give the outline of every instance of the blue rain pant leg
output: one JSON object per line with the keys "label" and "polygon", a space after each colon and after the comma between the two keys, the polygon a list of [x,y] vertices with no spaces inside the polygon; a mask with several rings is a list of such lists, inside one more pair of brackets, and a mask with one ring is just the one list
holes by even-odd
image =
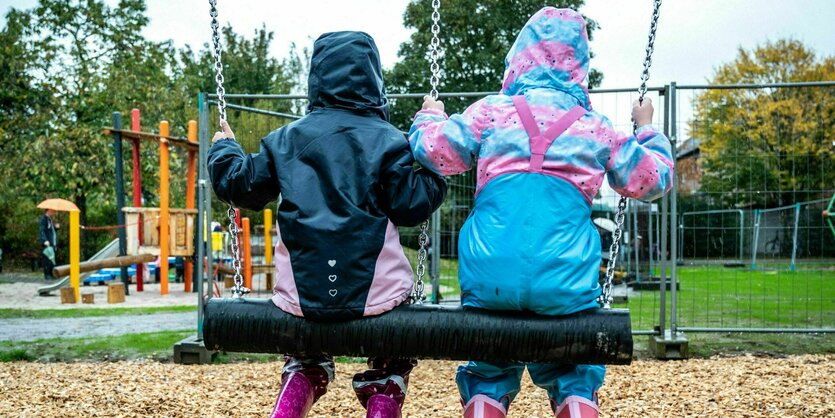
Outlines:
{"label": "blue rain pant leg", "polygon": [[470,361],[469,363],[459,366],[456,376],[456,382],[462,399],[465,405],[475,395],[484,395],[503,404],[506,409],[519,392],[521,377],[525,367],[524,363],[495,363]]}
{"label": "blue rain pant leg", "polygon": [[597,391],[602,386],[605,375],[605,366],[599,365],[588,365],[564,366],[549,364],[528,364],[528,370],[535,385],[547,391],[553,407],[560,404],[567,396],[579,396],[597,402]]}

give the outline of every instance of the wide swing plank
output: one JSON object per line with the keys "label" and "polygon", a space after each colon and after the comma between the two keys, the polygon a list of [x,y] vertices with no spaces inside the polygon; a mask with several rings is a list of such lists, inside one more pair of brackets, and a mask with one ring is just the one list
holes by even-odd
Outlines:
{"label": "wide swing plank", "polygon": [[336,322],[311,321],[281,311],[268,299],[233,299],[213,298],[205,305],[203,327],[206,348],[229,352],[275,353],[314,356],[318,355],[403,357],[448,360],[476,360],[553,363],[558,364],[630,364],[632,357],[632,338],[629,311],[622,309],[596,309],[558,317],[543,316],[530,313],[484,311],[434,305],[402,305],[383,315]]}

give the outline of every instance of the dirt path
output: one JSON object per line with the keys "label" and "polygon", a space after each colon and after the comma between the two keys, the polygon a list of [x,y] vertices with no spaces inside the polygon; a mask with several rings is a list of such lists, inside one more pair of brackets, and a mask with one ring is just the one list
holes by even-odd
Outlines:
{"label": "dirt path", "polygon": [[[199,366],[184,366],[151,362],[119,362],[115,363],[10,363],[0,364],[0,416],[45,417],[86,416],[153,417],[263,417],[269,413],[278,387],[279,362],[270,363]],[[670,362],[638,361],[627,367],[611,367],[601,394],[603,417],[791,417],[822,418],[835,416],[835,355],[822,356],[801,356],[778,359],[747,356]],[[423,361],[413,373],[403,417],[457,417],[462,412],[453,380],[456,362]],[[364,413],[350,391],[350,376],[363,368],[361,364],[337,364],[337,379],[326,394],[314,407],[310,417],[362,417]],[[510,408],[510,417],[551,417],[544,391],[534,388],[526,376],[523,391]]]}
{"label": "dirt path", "polygon": [[183,312],[181,313],[164,313],[144,315],[133,315],[69,318],[46,318],[42,319],[22,318],[0,319],[0,341],[31,341],[47,338],[70,338],[107,336],[138,333],[197,329],[197,312]]}

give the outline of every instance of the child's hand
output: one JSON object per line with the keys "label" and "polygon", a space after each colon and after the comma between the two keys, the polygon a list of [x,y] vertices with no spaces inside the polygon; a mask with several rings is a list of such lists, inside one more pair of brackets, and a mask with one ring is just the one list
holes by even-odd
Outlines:
{"label": "child's hand", "polygon": [[216,132],[212,140],[213,143],[221,139],[228,138],[234,139],[235,135],[225,120],[220,121],[222,132]]}
{"label": "child's hand", "polygon": [[651,99],[645,97],[642,104],[637,100],[633,102],[632,115],[632,119],[638,127],[640,127],[651,123],[654,111]]}
{"label": "child's hand", "polygon": [[444,104],[442,101],[438,101],[434,99],[427,95],[428,96],[424,96],[424,102],[421,109],[434,109],[439,111],[444,112]]}

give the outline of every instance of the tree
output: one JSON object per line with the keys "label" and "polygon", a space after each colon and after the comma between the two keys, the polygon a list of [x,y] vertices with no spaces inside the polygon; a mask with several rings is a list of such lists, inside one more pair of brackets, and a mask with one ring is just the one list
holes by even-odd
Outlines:
{"label": "tree", "polygon": [[[504,59],[519,31],[535,12],[547,5],[577,9],[583,4],[585,0],[561,0],[557,2],[548,2],[532,0],[508,0],[496,1],[474,0],[462,0],[453,2],[442,2],[440,11],[441,69],[440,91],[498,91],[504,72]],[[385,76],[388,91],[400,93],[411,92],[428,92],[430,75],[428,49],[432,37],[431,0],[412,0],[404,13],[404,26],[415,30],[410,39],[401,45],[398,54],[401,59]],[[421,101],[410,100],[393,103],[392,120],[396,127],[407,128]],[[472,99],[448,99],[444,101],[449,112],[459,112],[466,108]],[[602,74],[593,68],[589,75],[591,86],[598,86],[602,80]],[[597,26],[596,22],[587,18],[587,28],[590,40]]]}
{"label": "tree", "polygon": [[[832,150],[835,129],[835,89],[828,87],[806,88],[772,88],[704,91],[696,100],[696,123],[691,124],[692,135],[702,140],[700,165],[703,173],[701,190],[723,206],[746,207],[775,207],[820,197],[820,191],[830,189],[835,182],[835,154]],[[835,57],[818,58],[799,41],[782,40],[747,51],[741,48],[736,60],[718,68],[712,80],[715,84],[795,82],[829,80],[835,79]]]}
{"label": "tree", "polygon": [[[121,0],[116,7],[109,7],[104,0],[40,0],[36,8],[8,11],[6,26],[0,34],[0,79],[4,88],[0,92],[0,149],[5,157],[0,160],[0,178],[4,179],[0,193],[0,240],[9,255],[32,246],[37,226],[35,204],[45,197],[65,197],[79,205],[83,225],[116,224],[114,159],[112,138],[102,134],[102,128],[112,124],[111,113],[115,110],[127,115],[133,107],[143,110],[143,130],[155,131],[158,121],[165,119],[170,122],[172,136],[185,136],[188,119],[197,119],[197,92],[214,90],[214,76],[210,52],[206,45],[198,56],[188,49],[180,53],[170,42],[149,42],[140,33],[148,22],[144,0]],[[251,39],[235,34],[231,27],[224,28],[227,87],[230,91],[263,93],[284,92],[293,87],[291,76],[284,71],[285,64],[267,54],[273,35],[262,27]],[[142,145],[143,184],[148,206],[156,204],[158,181],[158,147]],[[171,154],[172,190],[185,190],[185,154],[174,149]],[[116,232],[110,231],[83,237],[83,253],[88,254]],[[183,205],[183,193],[172,193],[172,205]],[[130,147],[125,147],[124,161],[130,161]],[[125,184],[131,184],[131,170],[126,170]]]}

